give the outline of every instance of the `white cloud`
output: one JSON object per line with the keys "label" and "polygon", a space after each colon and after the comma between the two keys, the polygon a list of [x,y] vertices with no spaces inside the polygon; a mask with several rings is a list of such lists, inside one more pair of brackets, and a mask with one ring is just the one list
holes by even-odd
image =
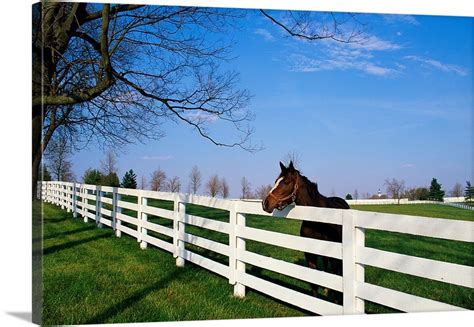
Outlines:
{"label": "white cloud", "polygon": [[444,63],[441,62],[433,59],[421,57],[413,55],[409,55],[411,56],[406,56],[403,58],[410,60],[418,62],[420,62],[426,66],[445,72],[449,73],[453,73],[457,74],[461,76],[465,76],[468,74],[468,70],[462,67],[456,65]]}
{"label": "white cloud", "polygon": [[400,167],[403,168],[410,168],[415,167],[415,164],[407,163],[409,164],[404,164]]}
{"label": "white cloud", "polygon": [[347,60],[347,58],[335,59],[324,59],[322,60],[309,58],[303,55],[298,55],[294,54],[291,57],[293,64],[289,71],[308,73],[327,70],[357,70],[371,75],[382,76],[394,75],[397,71],[391,68],[381,66],[365,60]]}
{"label": "white cloud", "polygon": [[170,155],[158,156],[150,156],[146,155],[141,158],[144,160],[148,160],[163,161],[167,161],[173,159],[174,157]]}
{"label": "white cloud", "polygon": [[395,43],[385,40],[384,40],[372,35],[373,36],[369,36],[359,43],[353,43],[349,44],[351,47],[364,49],[370,51],[380,51],[393,50],[397,50],[401,48],[401,46]]}
{"label": "white cloud", "polygon": [[390,15],[383,15],[384,20],[388,23],[394,24],[399,23],[412,25],[417,26],[421,25],[420,24],[416,17],[411,15],[400,15],[392,14]]}
{"label": "white cloud", "polygon": [[199,111],[197,111],[193,113],[188,113],[186,116],[186,118],[194,121],[200,123],[212,123],[217,121],[219,116],[205,112]]}
{"label": "white cloud", "polygon": [[368,62],[366,63],[362,63],[361,67],[361,71],[362,70],[369,74],[380,76],[384,76],[391,75],[397,72],[396,71],[395,69],[389,68],[375,65],[375,64]]}
{"label": "white cloud", "polygon": [[296,53],[289,56],[290,66],[289,71],[310,73],[312,72],[334,70],[354,70],[362,72],[369,75],[378,76],[390,76],[399,73],[400,67],[398,66],[389,67],[381,62],[375,60],[375,54],[378,52],[395,51],[401,49],[401,46],[393,42],[382,39],[374,35],[369,35],[358,43],[342,43],[334,41],[329,41],[318,44],[318,47],[315,52],[305,54],[301,53]]}
{"label": "white cloud", "polygon": [[260,35],[267,41],[272,41],[274,40],[274,36],[267,30],[265,29],[259,28],[255,30],[254,33]]}

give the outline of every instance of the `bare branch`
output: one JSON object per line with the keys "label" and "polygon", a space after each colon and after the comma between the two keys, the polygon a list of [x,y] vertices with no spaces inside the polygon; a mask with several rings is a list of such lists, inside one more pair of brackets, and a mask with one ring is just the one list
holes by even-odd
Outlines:
{"label": "bare branch", "polygon": [[[322,13],[300,12],[288,11],[286,17],[281,18],[277,18],[266,10],[260,9],[260,12],[268,19],[286,32],[290,36],[303,40],[312,42],[314,41],[331,40],[343,43],[350,43],[361,42],[364,37],[364,25],[357,20],[355,14],[342,14],[343,18],[339,18],[333,13],[324,14],[329,17],[330,22],[326,22],[326,19],[321,18]],[[347,29],[343,28],[351,21],[355,24]],[[311,17],[315,14],[321,16],[317,18]]]}

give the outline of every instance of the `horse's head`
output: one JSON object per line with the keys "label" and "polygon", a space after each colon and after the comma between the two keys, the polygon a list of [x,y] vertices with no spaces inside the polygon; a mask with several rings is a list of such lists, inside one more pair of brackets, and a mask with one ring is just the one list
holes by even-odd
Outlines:
{"label": "horse's head", "polygon": [[275,209],[282,210],[287,206],[295,201],[298,188],[298,178],[299,172],[295,169],[292,161],[290,161],[289,166],[285,168],[285,165],[280,162],[281,173],[280,173],[275,182],[275,184],[266,197],[262,203],[263,210],[270,213]]}

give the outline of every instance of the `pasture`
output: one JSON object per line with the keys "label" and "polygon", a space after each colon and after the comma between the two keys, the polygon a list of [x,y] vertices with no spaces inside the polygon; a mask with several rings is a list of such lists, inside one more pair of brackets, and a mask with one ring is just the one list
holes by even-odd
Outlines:
{"label": "pasture", "polygon": [[[136,240],[125,235],[118,239],[110,228],[98,229],[93,222],[85,223],[80,219],[73,219],[71,214],[53,205],[44,203],[44,324],[62,324],[217,319],[293,316],[309,315],[310,313],[261,294],[249,288],[244,299],[235,298],[227,280],[206,270],[187,262],[184,268],[177,268],[172,254],[153,247],[140,251]],[[378,249],[465,265],[474,266],[474,252],[471,243],[444,240],[382,231],[366,230],[366,245]],[[471,289],[367,266],[364,273],[367,282],[474,310],[474,293]],[[354,206],[354,209],[468,220],[474,220],[472,212],[452,207],[425,205]],[[295,220],[247,215],[247,226],[297,235],[301,223]],[[247,241],[247,248],[254,252],[290,262],[305,265],[303,253],[258,242]],[[263,269],[247,265],[248,273],[311,295],[309,284]],[[229,221],[227,211],[193,205],[189,205],[186,209],[191,214],[222,221]],[[186,232],[227,244],[227,235],[193,226],[186,226]],[[227,257],[186,243],[186,248],[227,265]],[[366,301],[366,313],[396,312],[395,310]],[[149,199],[149,205],[172,210],[172,202]],[[170,224],[170,220],[149,216],[149,221],[163,225]],[[172,241],[165,236],[155,234],[166,242]],[[122,200],[135,202],[137,198],[129,197]],[[137,212],[130,211],[126,214],[133,216]],[[319,294],[323,298],[328,294]],[[38,201],[35,206],[42,205]]]}

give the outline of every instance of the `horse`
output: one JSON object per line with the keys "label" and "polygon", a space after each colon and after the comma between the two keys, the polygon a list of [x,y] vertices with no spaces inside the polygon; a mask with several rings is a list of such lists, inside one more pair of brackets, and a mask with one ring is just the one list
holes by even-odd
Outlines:
{"label": "horse", "polygon": [[[281,172],[277,178],[275,184],[266,197],[262,202],[263,210],[271,214],[274,209],[282,210],[292,203],[303,206],[308,206],[343,209],[351,209],[344,199],[337,197],[325,197],[319,193],[317,184],[312,182],[306,177],[302,175],[295,168],[291,160],[287,168],[281,161],[280,164]],[[342,226],[333,224],[308,221],[303,220],[300,231],[300,236],[327,241],[342,243]],[[318,256],[321,258],[322,268],[321,270],[342,276],[342,260],[336,259],[305,252],[304,254],[308,268],[317,269]],[[328,296],[329,290],[318,285],[311,284],[312,291],[314,296],[318,297],[320,289],[324,295]],[[340,294],[337,296],[331,293],[335,303],[342,302]]]}

